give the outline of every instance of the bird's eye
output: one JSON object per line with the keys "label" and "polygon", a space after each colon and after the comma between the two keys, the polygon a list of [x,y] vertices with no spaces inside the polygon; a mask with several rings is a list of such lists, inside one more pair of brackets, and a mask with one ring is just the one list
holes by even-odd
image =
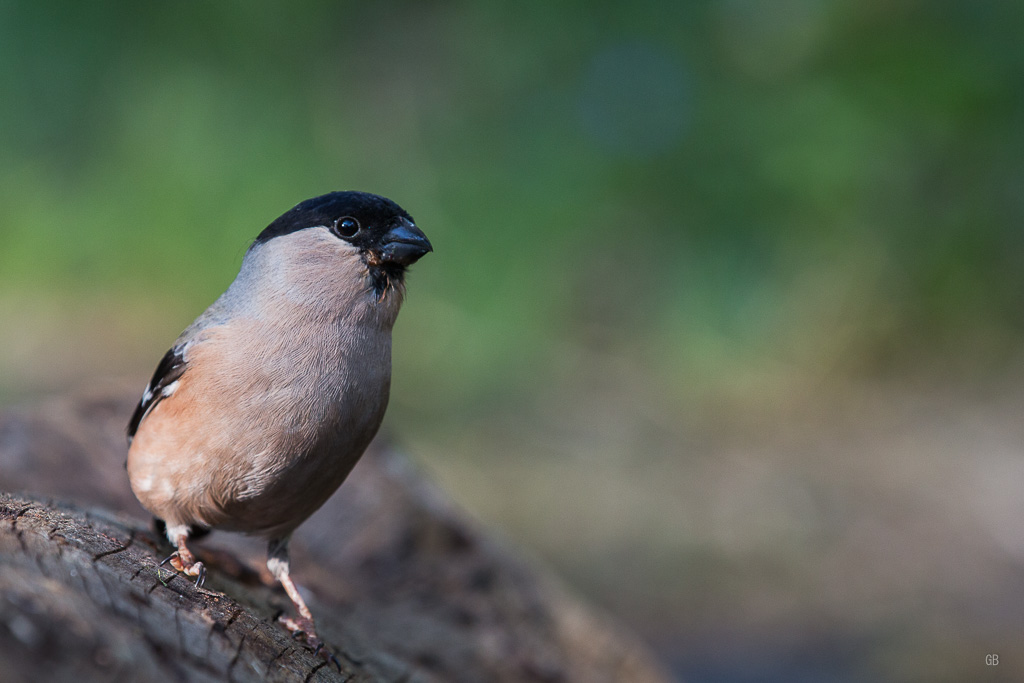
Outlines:
{"label": "bird's eye", "polygon": [[360,230],[360,224],[358,220],[352,217],[346,216],[336,220],[334,224],[334,230],[340,237],[349,238],[355,235]]}

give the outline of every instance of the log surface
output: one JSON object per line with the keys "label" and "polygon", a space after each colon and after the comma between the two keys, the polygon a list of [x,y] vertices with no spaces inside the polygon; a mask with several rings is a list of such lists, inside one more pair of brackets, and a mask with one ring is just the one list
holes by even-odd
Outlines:
{"label": "log surface", "polygon": [[661,682],[669,679],[637,640],[570,594],[552,577],[487,534],[454,505],[407,458],[376,444],[336,495],[295,534],[292,567],[317,619],[320,633],[342,663],[340,673],[289,635],[274,619],[291,604],[265,571],[263,546],[231,534],[214,534],[194,546],[210,571],[204,590],[158,564],[171,550],[151,529],[149,518],[132,497],[124,470],[124,422],[134,403],[129,393],[108,390],[0,414],[0,555],[0,681],[416,681]]}

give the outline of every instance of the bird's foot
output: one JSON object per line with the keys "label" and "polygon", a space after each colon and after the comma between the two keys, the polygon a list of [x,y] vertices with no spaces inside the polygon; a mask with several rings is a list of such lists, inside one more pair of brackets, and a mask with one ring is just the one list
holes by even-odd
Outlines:
{"label": "bird's foot", "polygon": [[190,552],[178,550],[173,553],[161,562],[160,567],[169,563],[175,570],[190,577],[195,577],[195,584],[196,588],[201,588],[205,582],[206,572],[205,567],[201,561],[197,561]]}
{"label": "bird's foot", "polygon": [[316,633],[314,624],[312,619],[303,617],[293,618],[282,615],[278,619],[291,633],[292,637],[297,640],[304,640],[307,646],[311,648],[314,654],[322,657],[328,662],[336,667],[340,673],[341,667],[339,660],[324,644]]}

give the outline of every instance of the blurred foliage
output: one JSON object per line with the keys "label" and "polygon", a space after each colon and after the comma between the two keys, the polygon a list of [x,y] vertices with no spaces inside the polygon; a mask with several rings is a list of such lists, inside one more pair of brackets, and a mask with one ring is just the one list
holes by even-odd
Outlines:
{"label": "blurred foliage", "polygon": [[335,189],[363,189],[391,196],[409,209],[436,244],[436,253],[416,267],[400,331],[399,378],[418,396],[446,376],[438,407],[471,410],[482,396],[529,391],[577,350],[634,356],[670,393],[679,386],[712,387],[730,377],[797,367],[821,375],[878,366],[919,352],[998,359],[1012,351],[1024,329],[1024,280],[1021,269],[1024,165],[1024,4],[1009,2],[815,0],[621,3],[225,2],[219,3],[5,2],[0,9],[0,294],[7,309],[87,309],[91,302],[151,302],[172,317],[167,330],[180,329],[228,283],[248,241],[274,217],[304,198]]}

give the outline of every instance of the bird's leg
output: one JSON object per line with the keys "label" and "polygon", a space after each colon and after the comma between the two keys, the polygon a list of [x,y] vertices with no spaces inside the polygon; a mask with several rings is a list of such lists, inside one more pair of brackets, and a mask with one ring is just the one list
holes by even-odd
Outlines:
{"label": "bird's leg", "polygon": [[202,562],[197,561],[186,545],[190,529],[186,526],[173,526],[167,525],[167,536],[171,543],[177,547],[176,551],[163,561],[161,565],[168,563],[177,571],[196,578],[195,584],[197,588],[201,588],[205,580],[206,571]]}
{"label": "bird's leg", "polygon": [[316,632],[313,618],[309,609],[291,578],[288,553],[288,545],[289,537],[271,540],[268,545],[268,568],[273,575],[282,585],[298,612],[298,619],[280,615],[279,620],[292,634],[294,638],[303,638],[315,653],[322,656],[341,670],[340,664],[334,655],[326,648]]}

